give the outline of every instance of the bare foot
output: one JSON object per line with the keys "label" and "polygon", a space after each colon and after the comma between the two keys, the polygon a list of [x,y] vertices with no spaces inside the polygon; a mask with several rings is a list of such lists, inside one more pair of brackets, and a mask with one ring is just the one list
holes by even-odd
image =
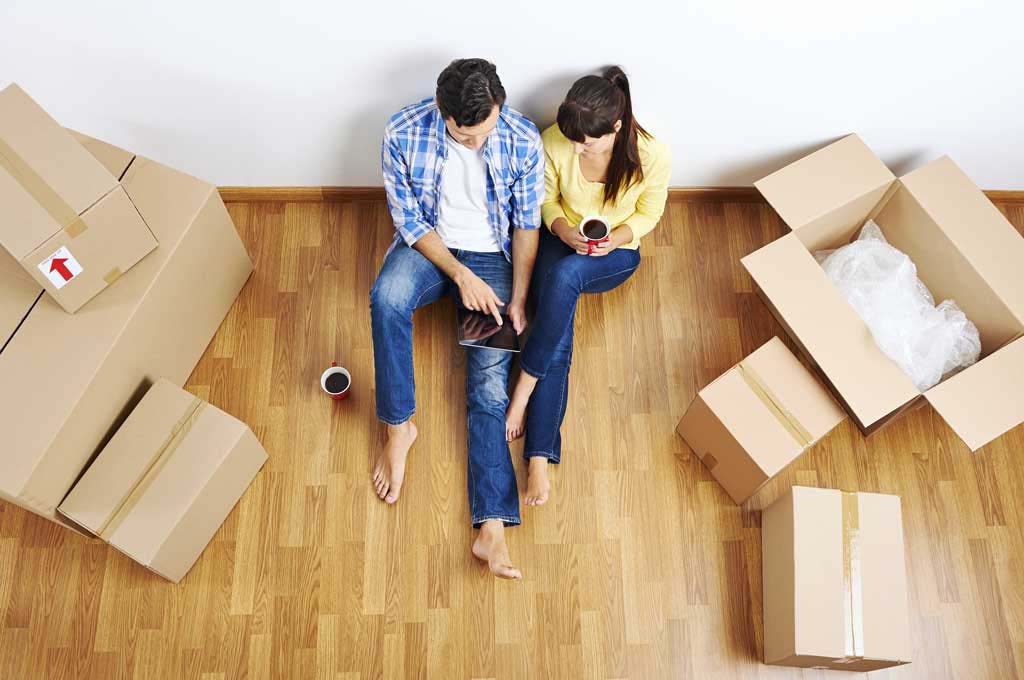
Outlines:
{"label": "bare foot", "polygon": [[417,429],[411,421],[395,426],[387,425],[388,435],[388,440],[383,450],[378,453],[373,465],[372,480],[378,497],[390,504],[395,503],[399,497],[404,478],[405,465],[408,453],[417,436]]}
{"label": "bare foot", "polygon": [[506,418],[506,435],[507,441],[512,441],[522,437],[524,430],[526,409],[538,379],[521,370],[508,407]]}
{"label": "bare foot", "polygon": [[521,572],[512,565],[504,535],[504,524],[499,520],[488,520],[482,524],[479,534],[472,547],[472,553],[478,559],[487,563],[491,572],[496,576],[503,579],[518,580],[522,578]]}
{"label": "bare foot", "polygon": [[550,490],[550,482],[548,476],[548,459],[542,456],[534,456],[529,458],[527,489],[525,495],[524,504],[530,506],[540,506],[547,502]]}

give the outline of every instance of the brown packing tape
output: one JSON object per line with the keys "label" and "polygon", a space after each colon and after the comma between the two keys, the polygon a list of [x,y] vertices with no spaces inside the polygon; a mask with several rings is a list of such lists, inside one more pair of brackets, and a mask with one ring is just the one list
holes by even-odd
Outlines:
{"label": "brown packing tape", "polygon": [[13,177],[54,220],[63,228],[71,226],[75,220],[79,219],[78,213],[2,139],[0,139],[0,167]]}
{"label": "brown packing tape", "polygon": [[105,541],[114,533],[147,490],[175,451],[188,434],[207,404],[196,396],[192,401],[182,417],[175,423],[167,437],[147,467],[121,500],[115,510],[95,533]]}
{"label": "brown packing tape", "polygon": [[754,370],[742,362],[737,365],[741,376],[754,393],[765,405],[776,419],[803,448],[809,447],[813,442],[813,436],[800,422],[795,415],[785,409],[778,398]]}
{"label": "brown packing tape", "polygon": [[851,663],[864,659],[864,639],[863,604],[858,495],[856,493],[842,492],[843,565],[845,654],[844,658],[835,660],[839,663]]}
{"label": "brown packing tape", "polygon": [[103,277],[103,278],[107,285],[113,284],[116,280],[122,276],[123,272],[119,268],[115,267]]}
{"label": "brown packing tape", "polygon": [[709,452],[703,457],[702,461],[710,473],[717,465],[719,461]]}
{"label": "brown packing tape", "polygon": [[76,238],[87,230],[87,225],[81,217],[75,217],[77,218],[64,228],[64,232],[72,239]]}

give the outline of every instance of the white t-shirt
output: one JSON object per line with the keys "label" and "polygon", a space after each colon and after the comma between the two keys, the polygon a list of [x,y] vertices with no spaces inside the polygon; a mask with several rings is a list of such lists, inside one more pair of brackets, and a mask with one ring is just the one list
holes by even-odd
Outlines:
{"label": "white t-shirt", "polygon": [[483,153],[483,146],[477,150],[471,149],[459,143],[448,135],[446,140],[449,153],[443,169],[438,216],[436,230],[446,247],[474,252],[498,252],[502,250],[490,221],[487,197],[487,168]]}

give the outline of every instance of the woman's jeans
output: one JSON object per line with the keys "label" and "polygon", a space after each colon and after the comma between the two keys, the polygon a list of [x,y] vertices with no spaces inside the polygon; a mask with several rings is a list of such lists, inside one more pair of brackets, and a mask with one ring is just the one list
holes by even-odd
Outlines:
{"label": "woman's jeans", "polygon": [[524,456],[528,458],[541,456],[553,463],[560,463],[561,441],[560,428],[564,418],[568,393],[568,380],[572,355],[574,318],[579,297],[584,293],[605,293],[624,283],[638,268],[641,258],[638,250],[617,249],[602,257],[581,256],[544,228],[542,234],[531,287],[536,309],[530,336],[520,356],[520,369],[539,379],[527,408]]}
{"label": "woman's jeans", "polygon": [[[371,293],[371,315],[376,385],[377,417],[386,424],[397,425],[408,421],[415,412],[415,393],[413,355],[413,311],[450,293],[461,307],[457,286],[425,257],[402,242],[397,242],[386,257]],[[495,349],[466,347],[466,388],[468,444],[469,450],[467,480],[471,517],[475,528],[487,520],[498,519],[509,525],[521,524],[516,478],[505,434],[505,420],[508,403],[507,386],[512,354]],[[512,266],[502,253],[482,253],[452,250],[453,255],[490,286],[501,300],[508,302],[512,289]]]}

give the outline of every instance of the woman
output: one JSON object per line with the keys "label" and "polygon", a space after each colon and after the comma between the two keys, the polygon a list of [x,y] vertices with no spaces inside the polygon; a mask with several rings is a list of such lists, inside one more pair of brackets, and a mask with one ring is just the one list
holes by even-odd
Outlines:
{"label": "woman", "polygon": [[[601,76],[584,76],[573,85],[558,111],[557,123],[542,134],[546,155],[546,196],[541,213],[549,230],[542,233],[532,287],[536,302],[536,313],[529,339],[520,356],[520,373],[507,412],[507,438],[514,439],[526,433],[524,454],[530,464],[525,505],[542,505],[547,501],[550,488],[546,465],[560,462],[560,427],[564,418],[573,340],[573,325],[577,301],[582,293],[605,293],[624,283],[640,266],[639,241],[655,227],[664,210],[670,171],[670,150],[648,133],[634,120],[628,79],[620,67],[612,66]],[[581,235],[579,226],[584,217],[601,215],[612,228],[607,241],[594,244]]]}

